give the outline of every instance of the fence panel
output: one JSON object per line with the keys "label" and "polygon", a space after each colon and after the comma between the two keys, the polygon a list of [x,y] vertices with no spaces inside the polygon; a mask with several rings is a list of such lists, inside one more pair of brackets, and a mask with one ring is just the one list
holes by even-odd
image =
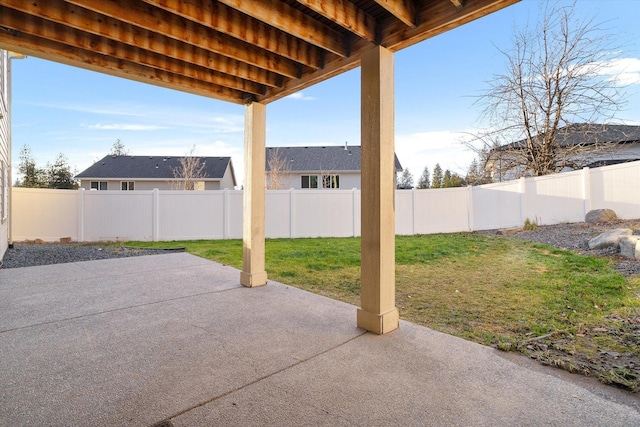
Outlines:
{"label": "fence panel", "polygon": [[67,236],[74,240],[79,240],[78,229],[79,222],[78,207],[79,193],[75,191],[61,190],[50,190],[19,188],[12,188],[12,238],[16,241],[20,241],[39,238],[45,241],[55,241]]}
{"label": "fence panel", "polygon": [[502,228],[509,228],[521,226],[523,222],[521,216],[521,201],[520,186],[518,181],[510,181],[508,182],[484,185],[472,188],[473,211],[472,214],[474,230],[486,230]]}
{"label": "fence panel", "polygon": [[158,213],[158,228],[159,240],[185,240],[208,239],[225,239],[225,191],[164,191],[159,194]]}
{"label": "fence panel", "polygon": [[152,241],[154,236],[153,203],[153,191],[84,191],[84,241],[118,241],[133,240]]}
{"label": "fence panel", "polygon": [[466,188],[445,188],[443,189],[428,189],[415,191],[415,223],[414,230],[415,234],[425,234],[469,231],[468,202],[468,194]]}
{"label": "fence panel", "polygon": [[526,208],[525,217],[541,225],[559,224],[565,222],[577,222],[584,221],[584,194],[583,185],[584,181],[582,171],[575,171],[559,174],[532,178],[526,180],[525,203]]}
{"label": "fence panel", "polygon": [[296,219],[295,214],[292,216],[291,202],[295,203],[296,196],[292,190],[268,190],[266,193],[265,207],[266,237],[271,238],[285,238],[292,237],[293,230]]}
{"label": "fence panel", "polygon": [[591,169],[589,178],[591,183],[591,209],[609,208],[614,210],[620,218],[631,219],[640,218],[640,162],[634,162],[610,166],[603,168]]}
{"label": "fence panel", "polygon": [[[217,239],[242,238],[243,195],[242,191],[89,191],[12,188],[12,236],[15,241],[38,239],[54,241],[66,236],[78,241]],[[640,218],[640,161],[561,174],[465,188],[414,190],[397,190],[395,199],[396,217],[396,234],[422,234],[456,232],[521,226],[526,218],[541,224],[583,221],[587,209],[611,208],[622,218]],[[335,237],[360,236],[361,191],[355,190],[300,190],[266,191],[266,234],[268,238],[291,237]]]}
{"label": "fence panel", "polygon": [[295,195],[293,233],[293,237],[348,237],[354,235],[354,190],[333,190],[329,191],[309,190],[296,190]]}

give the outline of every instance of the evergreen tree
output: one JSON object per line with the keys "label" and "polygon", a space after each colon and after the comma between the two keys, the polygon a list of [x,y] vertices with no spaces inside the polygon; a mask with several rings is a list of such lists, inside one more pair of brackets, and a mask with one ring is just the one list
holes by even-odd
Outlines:
{"label": "evergreen tree", "polygon": [[403,171],[401,176],[398,182],[397,187],[399,189],[412,189],[414,185],[414,182],[413,177],[408,168],[405,168]]}
{"label": "evergreen tree", "polygon": [[129,151],[125,148],[124,144],[119,140],[121,139],[117,139],[114,143],[109,154],[109,155],[114,156],[119,156],[128,155]]}
{"label": "evergreen tree", "polygon": [[443,183],[443,171],[439,163],[437,163],[434,168],[432,176],[432,179],[431,188],[441,188]]}
{"label": "evergreen tree", "polygon": [[21,187],[32,188],[44,188],[47,186],[45,172],[41,169],[37,167],[29,146],[28,145],[24,145],[21,150],[19,155],[20,161],[18,168],[19,173],[23,176],[22,180],[19,183]]}
{"label": "evergreen tree", "polygon": [[426,189],[430,188],[430,176],[428,167],[425,166],[425,167],[422,174],[418,180],[417,187],[419,189]]}
{"label": "evergreen tree", "polygon": [[465,186],[466,184],[465,180],[458,174],[447,169],[444,174],[441,188],[449,188]]}
{"label": "evergreen tree", "polygon": [[55,189],[77,189],[78,185],[67,159],[65,155],[61,153],[59,153],[54,164],[47,164],[47,187]]}

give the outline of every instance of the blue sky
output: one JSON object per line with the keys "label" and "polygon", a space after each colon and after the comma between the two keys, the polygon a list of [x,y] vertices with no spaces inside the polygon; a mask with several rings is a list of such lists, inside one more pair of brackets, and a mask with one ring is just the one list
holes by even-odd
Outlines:
{"label": "blue sky", "polygon": [[[185,155],[194,144],[198,155],[231,156],[239,183],[243,181],[243,135],[244,107],[207,98],[144,84],[29,57],[13,61],[13,162],[17,168],[21,146],[28,144],[38,165],[43,167],[63,152],[78,173],[108,153],[115,141],[119,138],[132,155]],[[432,171],[435,164],[464,175],[475,154],[459,142],[464,135],[481,127],[476,97],[485,90],[492,75],[504,71],[505,61],[497,48],[509,49],[514,26],[536,21],[540,2],[536,0],[524,0],[508,8],[397,53],[395,66],[396,152],[403,166],[408,167],[416,180],[426,165]],[[267,106],[267,146],[360,144],[360,70],[356,69]],[[640,0],[578,0],[577,13],[596,17],[597,21],[607,23],[623,48],[620,64],[628,74],[628,105],[619,118],[630,124],[640,124],[640,26],[636,23],[640,13]]]}

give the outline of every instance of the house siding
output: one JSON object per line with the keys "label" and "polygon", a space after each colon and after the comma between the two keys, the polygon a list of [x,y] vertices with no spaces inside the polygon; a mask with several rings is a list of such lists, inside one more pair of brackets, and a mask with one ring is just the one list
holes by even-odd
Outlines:
{"label": "house siding", "polygon": [[[342,189],[354,189],[352,188],[360,189],[361,185],[361,174],[352,172],[322,172],[317,171],[313,172],[300,172],[290,173],[286,179],[283,179],[283,184],[281,189],[302,189],[301,182],[301,176],[315,175],[319,176],[325,174],[339,175],[339,188]],[[270,178],[267,172],[267,186],[270,182]]]}
{"label": "house siding", "polygon": [[[132,179],[120,180],[89,179],[91,180],[81,180],[80,188],[87,190],[91,190],[91,181],[107,181],[107,191],[121,191],[121,182],[126,181],[133,181],[135,190],[151,190],[155,189],[162,190],[173,190],[172,183],[166,180],[158,181],[153,181],[151,180],[147,181]],[[204,190],[220,190],[221,188],[220,181],[206,181]]]}
{"label": "house siding", "polygon": [[[9,150],[10,136],[8,106],[9,101],[8,62],[8,54],[5,50],[0,50],[0,261],[8,248],[9,230],[8,231],[9,223],[8,219],[10,214],[8,203],[8,193],[11,182]],[[5,182],[5,172],[7,177],[7,182]]]}

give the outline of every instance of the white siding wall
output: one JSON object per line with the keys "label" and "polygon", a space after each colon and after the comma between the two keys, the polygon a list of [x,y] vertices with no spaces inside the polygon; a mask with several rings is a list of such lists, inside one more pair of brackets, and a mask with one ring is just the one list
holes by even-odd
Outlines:
{"label": "white siding wall", "polygon": [[[210,191],[85,191],[28,189],[16,188],[14,192],[14,209],[13,234],[16,241],[39,238],[52,241],[66,236],[81,241],[117,240],[165,240],[242,238],[242,191],[232,190]],[[420,234],[471,231],[521,226],[527,218],[542,224],[583,221],[586,211],[598,208],[613,208],[621,218],[640,218],[640,161],[543,177],[521,179],[511,182],[464,188],[418,190],[397,190],[396,195],[396,234]],[[270,238],[293,237],[340,237],[360,235],[361,190],[292,190],[267,190],[266,199],[266,235]]]}
{"label": "white siding wall", "polygon": [[[351,172],[325,172],[324,174],[332,174],[339,175],[339,189],[344,189],[349,190],[355,188],[359,189],[361,186],[361,175],[359,172],[355,173]],[[299,173],[291,173],[283,179],[283,189],[302,189],[302,185],[301,176],[316,175],[320,177],[323,173],[317,172],[311,172]],[[270,181],[268,173],[267,174],[267,186]],[[319,177],[319,185],[322,186],[321,182]]]}
{"label": "white siding wall", "polygon": [[9,95],[8,78],[8,56],[6,51],[0,49],[0,261],[8,247],[8,218],[10,214],[8,203],[8,192],[11,184],[9,150],[10,126],[8,110]]}

